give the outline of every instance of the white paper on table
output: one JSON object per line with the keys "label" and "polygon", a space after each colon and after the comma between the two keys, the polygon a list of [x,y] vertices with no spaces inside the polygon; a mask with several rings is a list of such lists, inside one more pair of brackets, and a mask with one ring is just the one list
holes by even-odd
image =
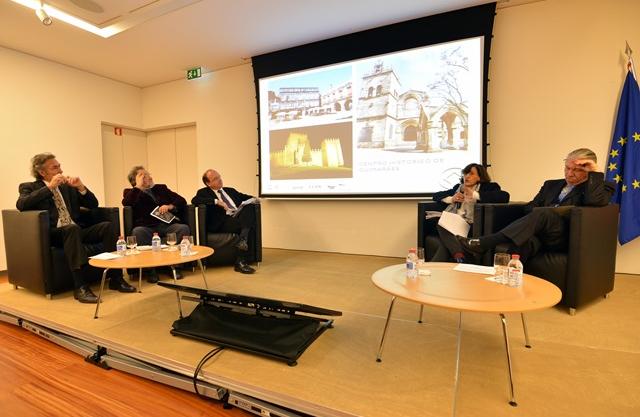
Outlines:
{"label": "white paper on table", "polygon": [[[145,251],[152,250],[152,246],[150,245],[138,245],[137,248],[140,251]],[[161,246],[161,250],[162,249],[168,248],[168,245],[162,244]]]}
{"label": "white paper on table", "polygon": [[92,259],[107,260],[120,258],[123,256],[109,252],[104,252],[93,256],[88,257]]}
{"label": "white paper on table", "polygon": [[475,273],[484,274],[495,275],[495,268],[490,266],[485,266],[470,264],[459,264],[452,269],[457,271]]}
{"label": "white paper on table", "polygon": [[463,217],[455,213],[443,211],[438,223],[442,227],[451,233],[455,236],[460,236],[467,237],[469,232],[470,226]]}

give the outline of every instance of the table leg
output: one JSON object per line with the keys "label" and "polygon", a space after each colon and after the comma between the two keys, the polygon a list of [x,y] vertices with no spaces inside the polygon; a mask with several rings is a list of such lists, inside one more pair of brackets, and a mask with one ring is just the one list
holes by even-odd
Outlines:
{"label": "table leg", "polygon": [[420,306],[420,310],[418,323],[422,323],[423,313],[424,306],[422,303]]}
{"label": "table leg", "polygon": [[383,332],[376,361],[381,363],[381,357],[385,339],[393,308],[396,298],[397,297],[393,296],[390,305]]}
{"label": "table leg", "polygon": [[[179,308],[179,317],[183,319],[183,314],[182,310],[180,294],[178,290],[176,290],[177,299]],[[177,276],[174,265],[170,265],[173,275],[174,284],[178,286],[177,280]]]}
{"label": "table leg", "polygon": [[514,407],[517,406],[517,402],[515,400],[514,390],[514,386],[512,374],[512,363],[510,354],[510,350],[508,338],[507,327],[507,321],[505,315],[502,313],[500,313],[501,322],[502,326],[506,352],[507,356],[507,361],[509,378],[510,392],[510,399],[509,404]]}
{"label": "table leg", "polygon": [[208,285],[207,282],[204,268],[202,263],[200,259],[198,259],[197,262],[201,270],[204,282],[205,288],[208,289]]}
{"label": "table leg", "polygon": [[526,322],[524,313],[521,313],[521,318],[523,326],[524,333],[525,339],[525,347],[527,348],[531,348],[531,344],[530,344],[528,332]]}
{"label": "table leg", "polygon": [[96,308],[94,315],[94,319],[98,318],[99,307],[101,302],[101,298],[108,269],[107,267],[103,272],[101,282]]}
{"label": "table leg", "polygon": [[457,334],[457,342],[456,363],[456,367],[454,380],[454,384],[452,416],[455,417],[456,413],[457,396],[459,383],[460,365],[461,340],[462,328],[462,313],[460,310],[459,315],[459,320]]}
{"label": "table leg", "polygon": [[143,292],[141,291],[142,287],[142,268],[139,268],[139,281],[138,292]]}

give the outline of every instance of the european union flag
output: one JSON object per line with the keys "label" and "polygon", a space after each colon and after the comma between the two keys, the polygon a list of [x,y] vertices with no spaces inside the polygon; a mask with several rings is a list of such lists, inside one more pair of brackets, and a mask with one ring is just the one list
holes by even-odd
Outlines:
{"label": "european union flag", "polygon": [[629,68],[623,88],[618,109],[617,118],[606,170],[606,179],[616,183],[616,189],[611,201],[620,205],[619,242],[624,244],[632,240],[640,235],[640,88],[629,64]]}

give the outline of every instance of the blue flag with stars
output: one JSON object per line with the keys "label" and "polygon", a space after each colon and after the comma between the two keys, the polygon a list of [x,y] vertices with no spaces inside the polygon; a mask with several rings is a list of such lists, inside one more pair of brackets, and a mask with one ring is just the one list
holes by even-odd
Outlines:
{"label": "blue flag with stars", "polygon": [[629,65],[628,71],[621,95],[614,132],[611,144],[606,172],[606,180],[616,183],[616,189],[611,201],[620,205],[619,242],[623,244],[627,243],[640,235],[640,88]]}

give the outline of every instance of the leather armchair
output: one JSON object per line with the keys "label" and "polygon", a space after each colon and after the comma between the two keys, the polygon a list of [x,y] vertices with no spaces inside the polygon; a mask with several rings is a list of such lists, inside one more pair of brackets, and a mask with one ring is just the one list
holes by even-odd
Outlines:
{"label": "leather armchair", "polygon": [[[562,207],[568,217],[569,227],[569,243],[567,252],[539,252],[525,262],[524,272],[548,280],[560,288],[563,295],[561,303],[569,308],[570,314],[575,314],[576,309],[600,297],[605,297],[613,290],[615,277],[616,241],[618,222],[618,205],[610,205],[603,207]],[[514,220],[524,215],[525,204],[489,204],[484,206],[484,234],[493,233],[500,230]],[[506,251],[507,247],[497,246],[496,251]],[[534,210],[554,210],[554,208],[537,208]]]}
{"label": "leather armchair", "polygon": [[[2,211],[5,245],[9,282],[17,288],[21,287],[45,295],[49,298],[54,294],[60,293],[73,288],[73,279],[64,255],[64,249],[52,246],[50,240],[49,215],[47,211],[21,211],[8,209]],[[92,210],[84,209],[82,215],[87,224],[109,221],[114,223],[114,243],[117,238],[116,234],[119,227],[119,212],[117,207],[101,207]],[[85,245],[89,256],[95,255],[104,251],[102,243]],[[90,280],[99,280],[101,276],[101,270],[94,268],[89,268]]]}
{"label": "leather armchair", "polygon": [[[421,247],[425,248],[425,256],[427,261],[431,260],[435,254],[441,243],[438,232],[436,228],[439,217],[428,219],[425,218],[427,211],[443,211],[447,206],[446,204],[434,201],[422,201],[418,203],[418,212],[417,247]],[[474,209],[474,220],[470,232],[470,237],[477,237],[482,235],[483,220],[478,220],[483,218],[483,210],[484,204],[475,204]]]}
{"label": "leather armchair", "polygon": [[[211,257],[207,258],[207,265],[221,265],[234,264],[237,253],[235,246],[239,238],[238,234],[230,233],[212,233],[207,231],[206,205],[199,205],[197,209],[198,225],[198,236],[200,245],[207,246],[214,249],[214,253]],[[260,204],[252,204],[244,207],[243,210],[255,210],[256,225],[252,235],[250,235],[248,240],[249,248],[249,257],[246,261],[252,263],[262,261],[261,209]]]}
{"label": "leather armchair", "polygon": [[[193,235],[195,240],[196,226],[195,206],[190,204],[185,207],[185,209],[178,214],[179,219],[180,217],[182,223],[189,225],[191,235]],[[133,229],[133,210],[131,206],[123,206],[123,231],[125,236],[130,236]]]}

